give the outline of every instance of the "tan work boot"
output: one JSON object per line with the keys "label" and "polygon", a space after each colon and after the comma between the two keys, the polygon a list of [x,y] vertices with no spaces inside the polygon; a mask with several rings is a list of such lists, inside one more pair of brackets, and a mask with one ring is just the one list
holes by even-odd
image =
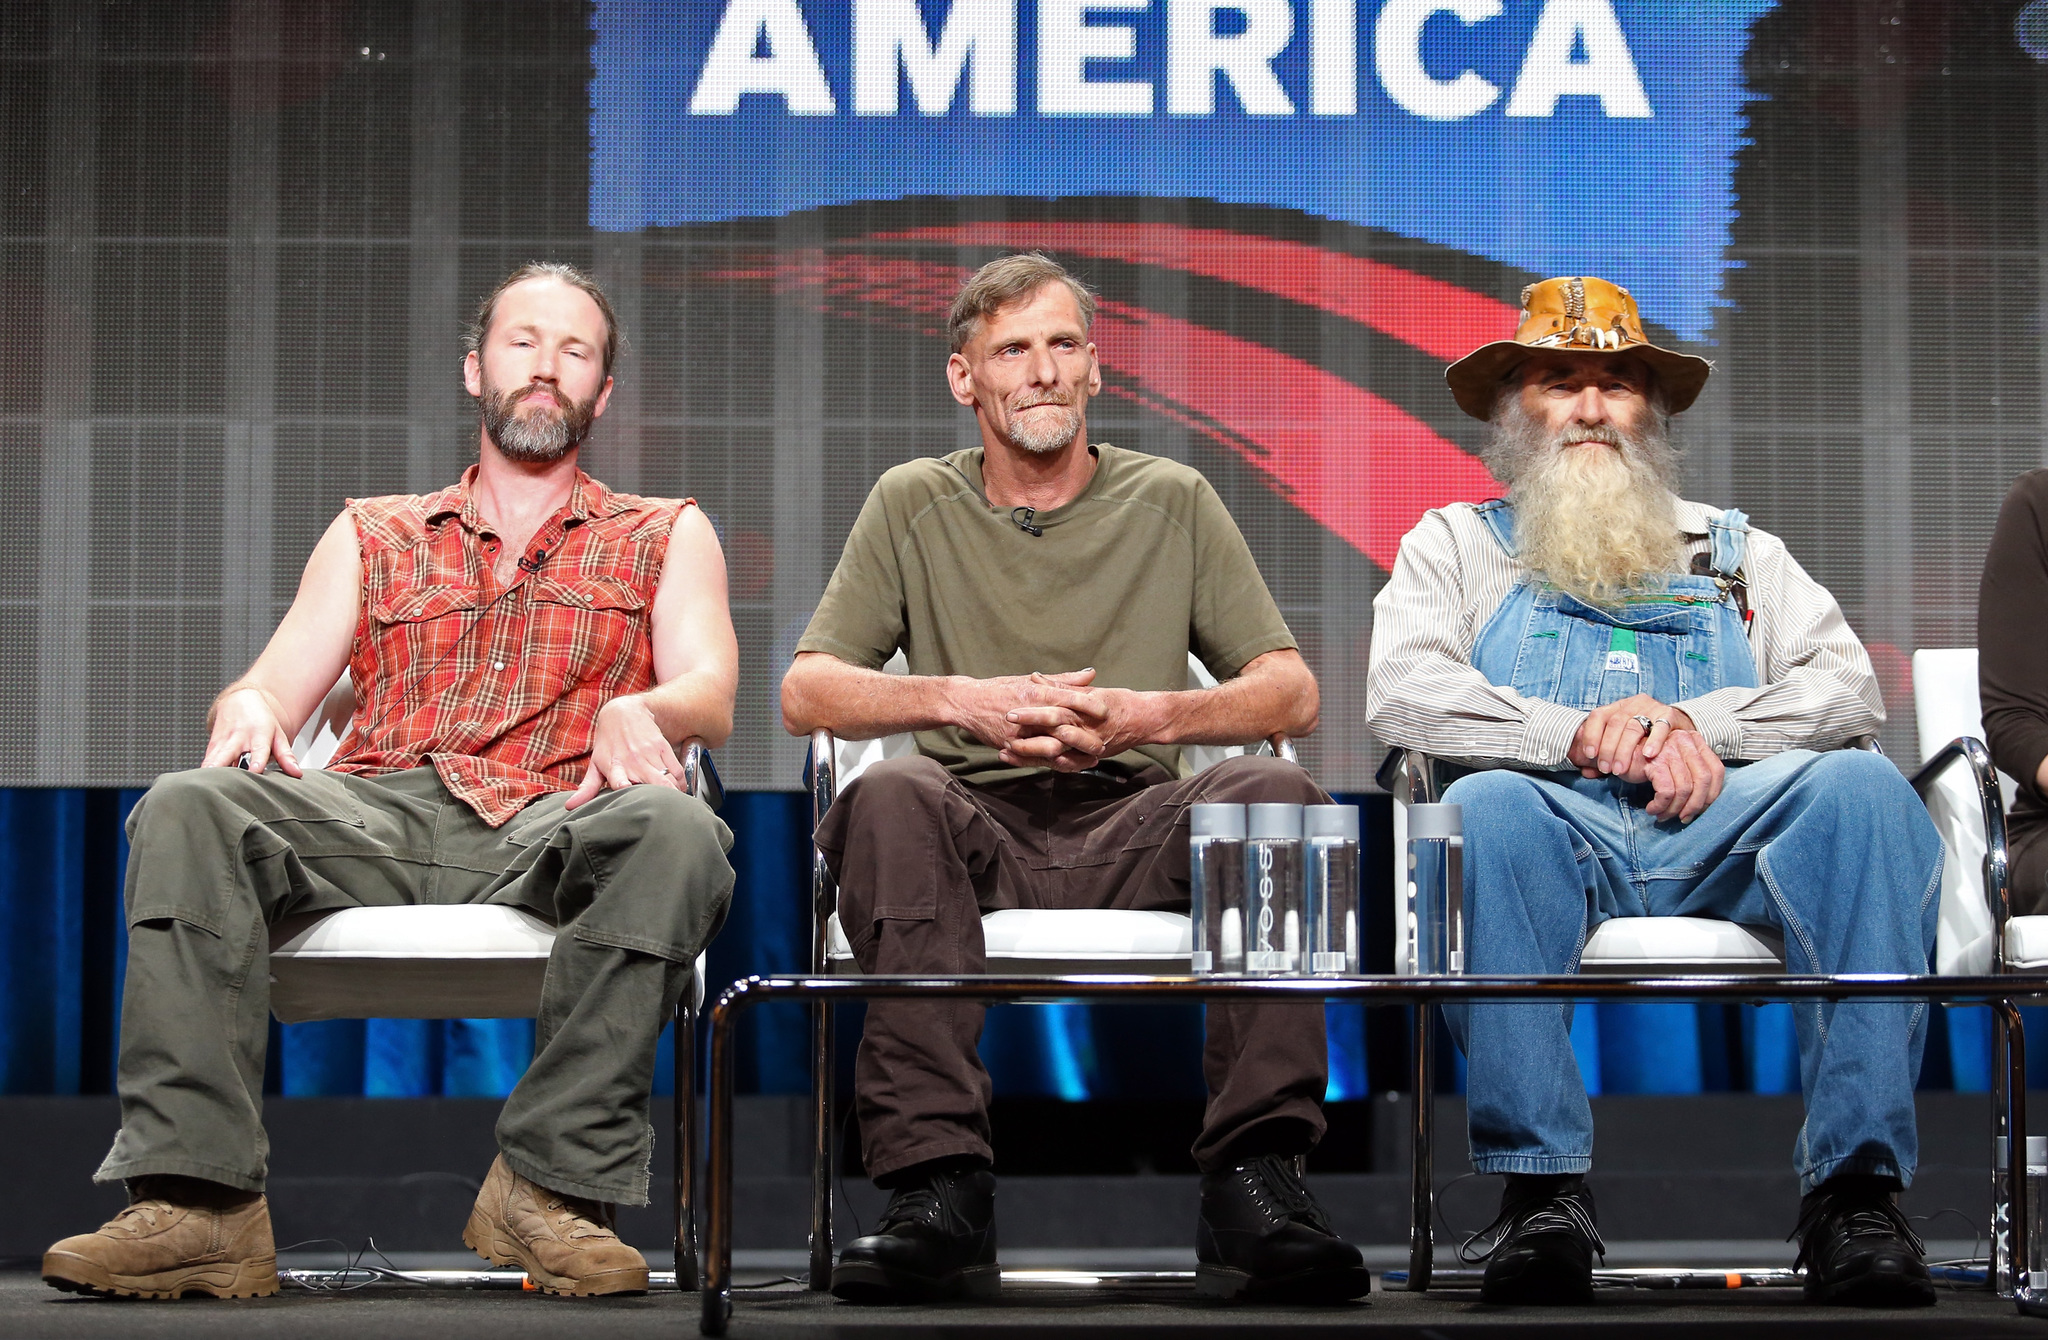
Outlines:
{"label": "tan work boot", "polygon": [[496,1158],[484,1182],[463,1235],[464,1243],[493,1264],[522,1267],[535,1287],[549,1293],[582,1296],[647,1291],[648,1271],[643,1255],[617,1238],[610,1215],[598,1203],[551,1191],[512,1171],[501,1154]]}
{"label": "tan work boot", "polygon": [[176,1298],[189,1292],[223,1298],[268,1296],[279,1292],[272,1227],[265,1197],[188,1177],[136,1178],[134,1202],[96,1232],[69,1237],[53,1245],[43,1256],[42,1276],[47,1284],[67,1292],[148,1298]]}

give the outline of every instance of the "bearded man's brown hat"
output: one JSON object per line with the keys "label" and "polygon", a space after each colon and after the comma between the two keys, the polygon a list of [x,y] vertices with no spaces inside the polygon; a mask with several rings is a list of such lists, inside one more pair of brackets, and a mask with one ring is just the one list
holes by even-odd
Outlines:
{"label": "bearded man's brown hat", "polygon": [[1513,338],[1487,343],[1446,368],[1445,378],[1458,405],[1470,417],[1491,420],[1501,381],[1515,368],[1540,351],[1625,354],[1649,366],[1670,413],[1682,412],[1695,401],[1713,367],[1707,359],[1660,348],[1646,341],[1636,301],[1627,290],[1599,278],[1576,276],[1545,279],[1522,289],[1523,317]]}

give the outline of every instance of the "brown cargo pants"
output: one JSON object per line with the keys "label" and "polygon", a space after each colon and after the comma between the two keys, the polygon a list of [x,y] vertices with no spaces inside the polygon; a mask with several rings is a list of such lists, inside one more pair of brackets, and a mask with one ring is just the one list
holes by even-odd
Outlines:
{"label": "brown cargo pants", "polygon": [[652,1145],[648,1108],[659,1036],[688,983],[695,956],[721,925],[733,886],[729,830],[701,800],[667,788],[644,786],[603,792],[570,815],[562,792],[543,796],[495,830],[447,791],[431,767],[374,777],[310,770],[302,779],[213,767],[160,777],[131,814],[126,900],[129,943],[117,1078],[123,1125],[95,1179],[104,1182],[152,1174],[183,1174],[257,1192],[265,1186],[268,1149],[261,1116],[269,1008],[270,927],[290,917],[357,906],[488,903],[516,905],[560,927],[546,971],[531,1066],[504,1105],[495,1133],[512,1169],[549,1189],[607,1202],[645,1205]]}
{"label": "brown cargo pants", "polygon": [[[1179,781],[1154,768],[1132,781],[1091,774],[1053,774],[978,787],[962,783],[929,758],[918,756],[878,762],[847,787],[828,813],[816,837],[839,884],[839,917],[862,972],[976,974],[986,971],[980,913],[1007,908],[1099,908],[1187,911],[1189,904],[1188,804],[1212,802],[1329,803],[1302,768],[1271,757],[1234,758]],[[933,1158],[964,1154],[993,1159],[987,1111],[992,1085],[977,1051],[985,1007],[972,1001],[870,1003],[856,1066],[856,1099],[865,1168],[874,1179]],[[1318,1003],[1210,1005],[1203,1065],[1209,1093],[1203,1132],[1191,1151],[1205,1172],[1248,1154],[1305,1152],[1320,1138],[1327,1063],[1323,1008]]]}

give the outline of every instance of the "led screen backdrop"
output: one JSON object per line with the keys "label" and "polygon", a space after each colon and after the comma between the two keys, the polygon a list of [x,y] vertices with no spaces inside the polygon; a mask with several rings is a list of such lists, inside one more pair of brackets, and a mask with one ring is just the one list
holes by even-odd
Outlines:
{"label": "led screen backdrop", "polygon": [[802,746],[781,735],[774,687],[870,484],[890,464],[974,443],[973,423],[945,393],[943,311],[962,276],[1006,249],[1048,249],[1101,289],[1105,394],[1090,411],[1093,436],[1197,465],[1229,503],[1325,687],[1323,725],[1304,758],[1332,790],[1364,789],[1382,751],[1361,722],[1371,603],[1405,531],[1426,506],[1494,491],[1440,379],[1443,362],[1510,328],[1520,286],[1546,273],[1596,272],[1632,288],[1658,336],[1717,360],[1716,379],[1681,425],[1691,497],[1745,507],[1838,594],[1886,676],[1894,756],[1911,754],[1909,651],[1973,639],[1976,567],[2005,483],[2042,459],[2040,265],[2048,14],[2040,4],[1861,0],[653,0],[498,4],[314,1],[10,6],[0,24],[1,492],[13,523],[0,533],[0,784],[133,784],[197,758],[206,700],[255,653],[291,596],[304,555],[345,496],[439,487],[474,453],[473,412],[456,381],[462,317],[504,269],[539,254],[589,264],[612,289],[630,345],[586,464],[618,488],[699,498],[724,536],[745,660],[739,731],[720,765],[740,787],[796,787]]}

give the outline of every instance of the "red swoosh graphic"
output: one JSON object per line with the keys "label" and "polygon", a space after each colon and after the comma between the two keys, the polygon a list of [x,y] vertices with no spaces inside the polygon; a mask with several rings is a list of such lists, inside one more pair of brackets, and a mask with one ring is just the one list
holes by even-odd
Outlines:
{"label": "red swoosh graphic", "polygon": [[1511,335],[1519,319],[1519,308],[1385,263],[1329,251],[1291,241],[1162,223],[1023,221],[994,221],[875,234],[874,239],[1048,250],[1186,272],[1262,292],[1331,313],[1376,329],[1446,362],[1457,360],[1483,343]]}
{"label": "red swoosh graphic", "polygon": [[[1113,382],[1105,389],[1177,420],[1234,451],[1266,475],[1275,490],[1384,569],[1391,570],[1402,537],[1425,510],[1456,500],[1479,501],[1502,491],[1481,464],[1398,407],[1335,375],[1263,345],[1145,309],[1105,302],[1098,313],[1094,335],[1102,365]],[[763,280],[788,293],[815,289],[828,308],[845,302],[870,311],[877,305],[916,315],[921,330],[942,332],[945,315],[968,270],[913,260],[810,250],[778,254],[758,266],[717,272],[710,278]]]}

